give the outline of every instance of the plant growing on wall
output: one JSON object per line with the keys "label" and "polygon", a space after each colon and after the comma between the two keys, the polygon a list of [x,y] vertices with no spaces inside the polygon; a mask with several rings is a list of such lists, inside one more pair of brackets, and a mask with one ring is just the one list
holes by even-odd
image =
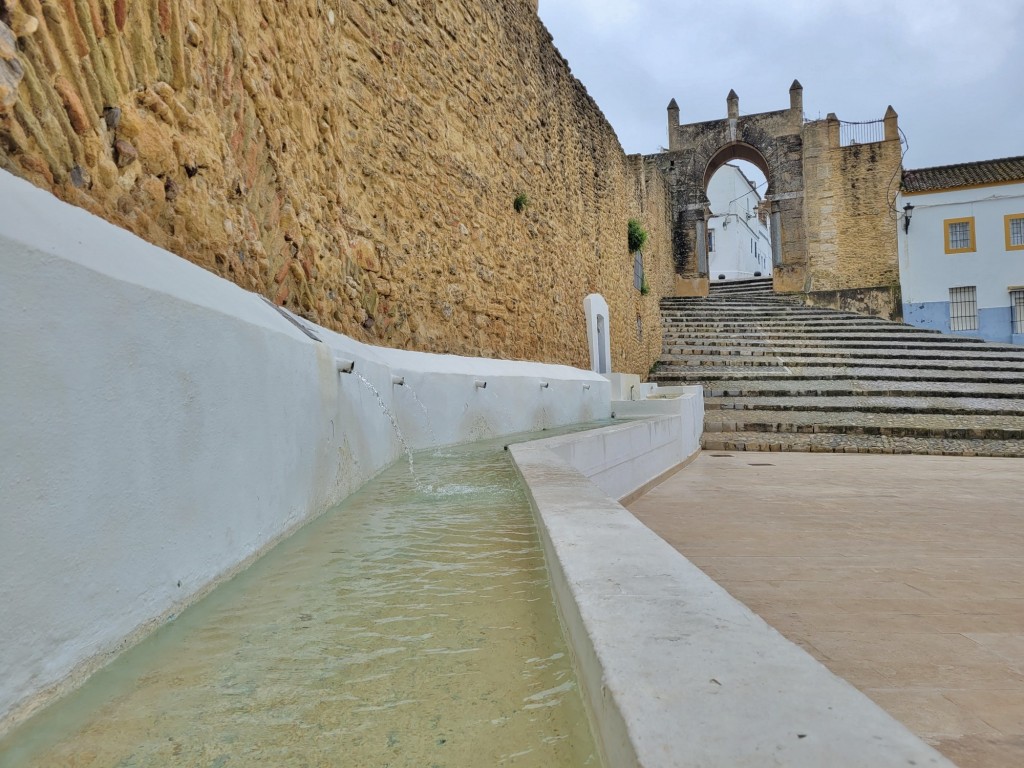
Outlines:
{"label": "plant growing on wall", "polygon": [[643,248],[648,238],[648,234],[639,220],[635,219],[629,219],[627,228],[629,252],[634,253]]}
{"label": "plant growing on wall", "polygon": [[642,277],[640,293],[645,296],[650,294],[650,288],[646,278],[646,273]]}
{"label": "plant growing on wall", "polygon": [[529,198],[524,192],[520,192],[515,196],[513,203],[513,207],[515,211],[521,213],[531,204]]}

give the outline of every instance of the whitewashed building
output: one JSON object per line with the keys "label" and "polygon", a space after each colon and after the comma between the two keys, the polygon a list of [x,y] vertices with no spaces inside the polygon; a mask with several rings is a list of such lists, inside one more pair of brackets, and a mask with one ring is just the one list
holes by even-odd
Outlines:
{"label": "whitewashed building", "polygon": [[772,275],[771,243],[767,223],[767,211],[760,209],[762,199],[755,186],[737,165],[725,164],[710,180],[707,192],[712,213],[707,223],[709,277],[712,281],[748,278]]}
{"label": "whitewashed building", "polygon": [[911,325],[993,341],[1024,344],[1024,156],[905,171],[896,206],[899,217],[899,258],[904,320]]}

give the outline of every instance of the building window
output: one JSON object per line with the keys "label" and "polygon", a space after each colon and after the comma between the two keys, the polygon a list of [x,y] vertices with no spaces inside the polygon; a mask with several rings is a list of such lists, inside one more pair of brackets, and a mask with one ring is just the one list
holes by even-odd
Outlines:
{"label": "building window", "polygon": [[707,250],[709,253],[714,252],[715,248],[714,247],[715,241],[714,234],[715,236],[715,231],[711,229],[708,229],[707,234]]}
{"label": "building window", "polygon": [[1019,214],[1012,214],[1005,216],[1004,220],[1005,224],[1006,246],[1006,250],[1024,250],[1024,213]]}
{"label": "building window", "polygon": [[1024,288],[1010,290],[1010,294],[1012,315],[1012,334],[1024,334]]}
{"label": "building window", "polygon": [[642,252],[638,251],[634,255],[634,285],[637,291],[643,291],[643,279],[644,275],[643,270]]}
{"label": "building window", "polygon": [[975,252],[974,217],[957,218],[944,220],[945,238],[945,253],[952,254],[970,252]]}
{"label": "building window", "polygon": [[978,330],[978,319],[976,289],[975,285],[949,288],[950,302],[950,331],[963,331]]}

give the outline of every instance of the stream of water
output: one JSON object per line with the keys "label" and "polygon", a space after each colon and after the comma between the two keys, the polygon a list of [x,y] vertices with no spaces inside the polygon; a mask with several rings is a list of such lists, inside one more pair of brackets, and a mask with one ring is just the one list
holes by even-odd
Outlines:
{"label": "stream of water", "polygon": [[90,679],[87,684],[0,741],[0,767],[69,766],[84,768],[282,766],[469,768],[506,765],[539,768],[599,765],[552,596],[531,510],[503,447],[506,440],[416,454],[417,482],[403,462],[395,465],[332,511],[307,526]]}

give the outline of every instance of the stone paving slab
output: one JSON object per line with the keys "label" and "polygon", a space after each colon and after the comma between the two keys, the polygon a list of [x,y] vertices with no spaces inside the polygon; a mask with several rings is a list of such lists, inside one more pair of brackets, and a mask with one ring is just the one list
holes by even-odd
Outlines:
{"label": "stone paving slab", "polygon": [[737,452],[729,454],[705,452],[689,467],[628,506],[635,515],[740,600],[833,671],[856,686],[963,768],[1019,768],[1024,765],[1024,508],[1020,501],[1021,459],[962,459],[922,456],[843,456]]}

